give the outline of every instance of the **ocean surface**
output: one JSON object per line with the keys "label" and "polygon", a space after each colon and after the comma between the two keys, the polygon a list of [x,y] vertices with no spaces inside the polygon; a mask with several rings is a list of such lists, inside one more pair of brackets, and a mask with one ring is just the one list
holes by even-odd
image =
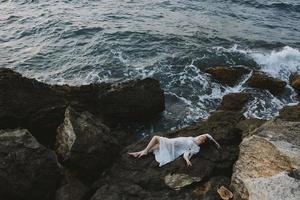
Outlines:
{"label": "ocean surface", "polygon": [[244,65],[249,68],[264,71],[272,76],[288,81],[290,73],[300,72],[300,0],[170,0],[62,0],[0,0],[0,66],[15,69],[24,75],[52,84],[68,84],[77,85],[98,82],[112,82],[138,78],[152,77],[160,80],[166,99],[166,111],[151,122],[139,126],[136,131],[142,135],[161,130],[175,129],[206,118],[217,108],[223,96],[228,93],[246,91],[252,93],[255,98],[247,106],[246,117],[269,118],[278,114],[278,110],[285,105],[298,102],[291,87],[287,86],[283,94],[275,97],[268,92],[249,88],[243,84],[248,77],[235,87],[225,87],[219,84],[204,72],[205,68],[220,65]]}

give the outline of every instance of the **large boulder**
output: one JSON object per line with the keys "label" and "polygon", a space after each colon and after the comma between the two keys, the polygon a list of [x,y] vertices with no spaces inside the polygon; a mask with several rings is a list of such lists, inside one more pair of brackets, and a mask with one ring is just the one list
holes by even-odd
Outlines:
{"label": "large boulder", "polygon": [[58,155],[63,165],[75,172],[79,178],[85,181],[89,181],[94,179],[101,174],[103,170],[109,166],[117,155],[119,150],[119,146],[117,140],[110,134],[110,129],[93,115],[87,112],[79,113],[69,107],[65,110],[65,118],[63,124],[59,126],[58,131],[55,148]]}
{"label": "large boulder", "polygon": [[250,70],[249,70],[242,66],[229,67],[221,66],[216,66],[218,67],[214,67],[206,69],[205,72],[211,74],[212,77],[217,80],[222,84],[227,85],[232,87],[236,85],[239,82],[243,76],[250,73]]}
{"label": "large boulder", "polygon": [[52,200],[54,197],[54,193],[58,186],[61,178],[60,168],[58,164],[56,156],[54,152],[39,144],[33,136],[25,129],[16,129],[14,130],[0,130],[0,199],[11,200],[28,200],[26,199],[37,200],[43,199],[46,200]]}
{"label": "large boulder", "polygon": [[290,81],[289,79],[290,84],[296,91],[298,94],[300,91],[300,75],[298,74],[292,74],[290,77]]}
{"label": "large boulder", "polygon": [[136,81],[129,81],[124,83],[111,85],[110,89],[105,91],[98,96],[98,105],[97,109],[103,114],[106,120],[118,123],[120,120],[129,122],[136,121],[148,120],[154,117],[165,109],[164,95],[164,91],[160,87],[159,81],[149,78],[145,79]]}
{"label": "large boulder", "polygon": [[57,127],[61,124],[64,118],[64,113],[67,106],[70,105],[80,111],[88,111],[104,119],[114,127],[113,125],[123,121],[132,122],[148,119],[154,117],[164,110],[164,94],[158,81],[150,78],[125,82],[116,84],[108,83],[93,84],[80,86],[56,85],[47,85],[36,80],[23,77],[18,73],[6,68],[0,68],[0,128],[11,128],[22,127],[28,129],[37,139],[41,143],[52,148],[55,141]]}
{"label": "large boulder", "polygon": [[[157,133],[167,137],[194,136],[209,132],[214,136],[216,140],[220,142],[222,149],[219,153],[214,146],[209,144],[203,145],[199,154],[193,156],[192,159],[193,166],[189,169],[181,157],[163,167],[159,167],[152,154],[139,159],[131,157],[126,152],[140,150],[144,148],[150,140],[151,136],[145,138],[136,143],[129,146],[124,150],[120,158],[114,164],[112,168],[108,171],[106,175],[97,181],[97,191],[92,198],[93,200],[102,199],[139,199],[143,196],[143,199],[197,199],[202,194],[193,191],[200,187],[211,178],[219,175],[230,177],[233,164],[237,158],[239,150],[238,146],[241,140],[241,131],[235,127],[238,122],[244,118],[242,114],[237,112],[224,111],[220,111],[213,114],[207,121],[198,123],[194,125],[175,131],[164,133]],[[210,194],[216,196],[216,191],[210,193],[209,190],[215,190],[216,186],[211,185],[205,193],[207,194],[207,200]],[[209,184],[216,184],[215,181]]]}
{"label": "large boulder", "polygon": [[55,200],[83,200],[86,193],[87,193],[88,189],[86,186],[79,181],[77,180],[72,180],[72,182],[65,184],[62,186],[56,191]]}
{"label": "large boulder", "polygon": [[279,115],[280,116],[276,117],[287,121],[296,121],[300,122],[300,104],[298,104],[296,105],[286,106],[283,108],[279,110]]}
{"label": "large boulder", "polygon": [[6,68],[0,68],[0,128],[14,128],[21,127],[29,129],[32,134],[36,137],[39,142],[46,145],[54,143],[56,129],[63,119],[63,116],[66,105],[62,95],[57,93],[56,91],[52,89],[46,84],[39,82],[34,79],[30,79],[23,77],[18,73]]}
{"label": "large boulder", "polygon": [[263,199],[269,200],[278,199],[285,199],[294,200],[299,199],[300,193],[300,181],[299,177],[300,161],[300,122],[290,122],[279,120],[272,120],[257,128],[251,136],[244,138],[240,146],[240,151],[239,158],[234,166],[231,186],[234,188],[234,199],[250,200]]}
{"label": "large boulder", "polygon": [[243,138],[252,134],[254,133],[252,132],[256,130],[255,129],[259,127],[268,121],[264,119],[253,118],[249,118],[247,119],[241,120],[236,126],[236,128],[240,129],[242,132]]}
{"label": "large boulder", "polygon": [[151,78],[146,78],[141,80],[139,79],[116,83],[105,83],[76,86],[70,86],[66,85],[60,86],[50,86],[61,94],[63,94],[66,100],[71,103],[72,107],[79,111],[88,111],[104,119],[107,123],[116,124],[120,122],[133,122],[147,120],[154,117],[165,109],[164,92],[160,87],[159,81]]}
{"label": "large boulder", "polygon": [[221,104],[219,108],[219,110],[237,111],[241,111],[244,107],[247,102],[251,99],[251,95],[248,93],[240,92],[242,93],[230,93],[223,96]]}
{"label": "large boulder", "polygon": [[251,87],[262,89],[270,91],[273,95],[279,95],[284,89],[287,83],[286,82],[276,78],[269,76],[265,73],[256,71],[257,72],[253,72],[252,76],[248,79],[246,83]]}

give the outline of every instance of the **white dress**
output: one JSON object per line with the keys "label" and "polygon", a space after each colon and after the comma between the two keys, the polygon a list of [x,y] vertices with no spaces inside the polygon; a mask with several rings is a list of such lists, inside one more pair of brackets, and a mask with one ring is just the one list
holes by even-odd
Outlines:
{"label": "white dress", "polygon": [[160,137],[159,142],[159,148],[154,150],[153,152],[155,156],[156,161],[158,162],[160,167],[174,160],[183,154],[188,154],[189,159],[195,154],[199,152],[200,148],[195,142],[193,137],[182,137],[172,138]]}

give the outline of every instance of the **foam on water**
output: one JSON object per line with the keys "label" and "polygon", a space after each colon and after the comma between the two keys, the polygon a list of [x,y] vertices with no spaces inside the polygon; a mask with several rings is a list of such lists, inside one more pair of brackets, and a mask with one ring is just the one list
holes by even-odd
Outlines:
{"label": "foam on water", "polygon": [[[278,49],[270,51],[255,50],[245,49],[238,48],[238,45],[234,45],[233,47],[229,48],[218,47],[214,48],[218,51],[225,52],[238,53],[243,54],[254,60],[254,61],[258,66],[260,71],[263,71],[272,76],[289,82],[289,78],[292,73],[300,73],[300,53],[299,49],[294,48],[287,46],[283,47],[282,49]],[[233,90],[234,92],[238,92],[245,91],[249,92],[253,94],[254,98],[247,106],[247,111],[243,114],[247,117],[251,117],[269,119],[277,115],[279,110],[286,105],[293,104],[297,103],[298,101],[296,97],[297,95],[291,86],[287,85],[284,94],[280,96],[276,97],[267,91],[256,90],[251,88],[247,88],[244,84],[246,80],[234,88],[228,90]]]}
{"label": "foam on water", "polygon": [[261,68],[261,70],[266,72],[275,77],[288,81],[291,73],[300,72],[300,51],[291,47],[287,46],[280,50],[274,50],[270,52],[264,53],[254,52],[250,52],[250,55]]}
{"label": "foam on water", "polygon": [[[284,4],[276,0],[264,1],[260,0],[250,1],[235,0],[227,1],[223,0],[217,1],[204,0],[200,1],[184,1],[180,0],[166,1],[157,0],[121,1],[117,0],[95,1],[84,1],[80,0],[72,1],[12,1],[0,2],[0,66],[12,68],[29,77],[52,84],[66,84],[76,85],[100,82],[112,82],[138,78],[153,77],[160,81],[166,97],[166,110],[159,119],[150,123],[145,129],[153,131],[180,127],[208,117],[210,112],[217,109],[223,96],[231,92],[249,92],[254,96],[254,100],[249,103],[245,116],[250,117],[269,118],[277,114],[279,108],[290,103],[296,103],[295,93],[291,87],[287,86],[283,94],[276,97],[267,92],[248,88],[245,83],[249,76],[245,76],[236,87],[226,87],[220,84],[203,71],[208,67],[219,65],[244,65],[251,70],[258,69],[271,75],[287,81],[291,73],[300,72],[300,55],[299,51],[300,31],[300,25],[299,4],[292,0],[286,0]],[[283,45],[290,45],[280,49]]]}

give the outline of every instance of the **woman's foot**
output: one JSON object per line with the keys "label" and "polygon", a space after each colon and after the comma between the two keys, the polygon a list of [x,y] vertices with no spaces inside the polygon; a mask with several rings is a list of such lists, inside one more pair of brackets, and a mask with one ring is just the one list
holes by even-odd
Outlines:
{"label": "woman's foot", "polygon": [[132,152],[128,153],[129,155],[139,158],[143,156],[147,155],[148,152],[145,150],[141,150],[143,151],[136,152]]}

